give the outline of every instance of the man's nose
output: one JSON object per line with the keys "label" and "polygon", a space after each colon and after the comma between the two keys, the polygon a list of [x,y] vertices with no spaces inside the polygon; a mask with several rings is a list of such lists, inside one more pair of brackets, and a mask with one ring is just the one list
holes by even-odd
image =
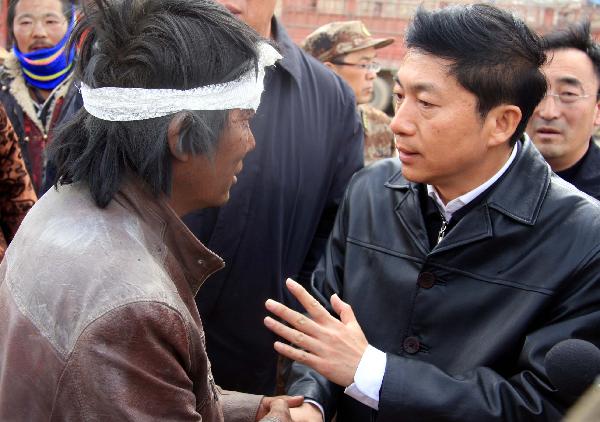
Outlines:
{"label": "man's nose", "polygon": [[396,106],[394,116],[390,124],[390,127],[393,133],[397,135],[411,136],[415,134],[416,130],[416,126],[411,117],[410,109],[407,106],[405,102],[404,103]]}
{"label": "man's nose", "polygon": [[252,131],[250,129],[247,139],[247,153],[253,150],[254,150],[256,145],[254,136]]}
{"label": "man's nose", "polygon": [[538,105],[535,111],[536,114],[543,119],[548,120],[552,120],[558,118],[560,114],[560,107],[558,103],[559,99],[551,95],[546,95],[541,101]]}
{"label": "man's nose", "polygon": [[40,38],[47,37],[47,33],[46,28],[42,20],[35,20],[33,23],[32,35],[37,38]]}

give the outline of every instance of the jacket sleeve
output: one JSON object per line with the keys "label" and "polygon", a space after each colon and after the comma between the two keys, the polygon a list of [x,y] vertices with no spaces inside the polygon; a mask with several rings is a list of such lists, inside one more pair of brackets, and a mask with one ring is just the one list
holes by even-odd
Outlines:
{"label": "jacket sleeve", "polygon": [[220,398],[222,403],[223,408],[224,420],[227,422],[254,422],[255,420],[258,409],[263,396],[223,390],[222,389]]}
{"label": "jacket sleeve", "polygon": [[[192,337],[186,323],[178,311],[162,303],[154,302],[138,302],[120,307],[105,314],[90,324],[78,338],[75,347],[71,353],[61,379],[54,407],[54,420],[68,421],[84,420],[147,421],[202,421],[201,413],[213,414],[215,419],[220,411],[220,393],[208,373],[208,362],[206,356],[197,356],[194,352],[199,346]],[[254,399],[238,400],[239,407],[234,410],[240,415],[247,411],[246,418],[234,418],[235,421],[253,420],[261,398],[256,395]],[[206,374],[206,379],[190,379],[191,373]]]}
{"label": "jacket sleeve", "polygon": [[6,241],[5,247],[0,247],[0,260],[2,259],[6,246],[12,239],[25,215],[34,204],[37,198],[23,159],[17,137],[3,107],[0,107],[0,220],[2,228],[2,233]]}
{"label": "jacket sleeve", "polygon": [[357,112],[354,97],[348,92],[349,88],[342,84],[342,89],[344,101],[339,105],[343,117],[339,120],[346,123],[332,126],[338,128],[330,140],[337,145],[334,165],[335,169],[332,181],[316,231],[303,265],[299,273],[298,282],[306,287],[310,282],[312,273],[324,252],[328,238],[331,232],[339,206],[347,186],[353,174],[364,166],[364,131]]}
{"label": "jacket sleeve", "polygon": [[[329,300],[334,293],[338,293],[342,297],[343,266],[345,251],[345,223],[346,197],[340,208],[323,256],[313,274],[310,289],[312,294],[333,314]],[[323,406],[326,421],[330,421],[336,412],[338,398],[343,392],[343,388],[331,382],[310,368],[298,362],[293,362],[290,367],[286,390],[288,395],[302,395],[307,399],[314,400]]]}
{"label": "jacket sleeve", "polygon": [[553,421],[560,420],[567,408],[573,404],[573,399],[553,387],[547,378],[544,366],[544,358],[549,349],[560,341],[570,338],[578,338],[600,345],[600,333],[597,328],[600,324],[600,252],[595,250],[577,272],[563,284],[564,288],[555,293],[555,303],[541,321],[532,321],[532,329],[525,337],[512,375],[504,377],[489,367],[480,367],[463,374],[449,374],[426,362],[409,359],[398,355],[387,354],[387,365],[380,394],[378,421],[394,421],[404,418],[408,420],[449,421],[481,420],[492,421]]}

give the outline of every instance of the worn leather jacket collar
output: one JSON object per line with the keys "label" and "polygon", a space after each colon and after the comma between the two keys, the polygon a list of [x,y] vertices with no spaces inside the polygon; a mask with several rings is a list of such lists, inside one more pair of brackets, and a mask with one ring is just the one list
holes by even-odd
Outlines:
{"label": "worn leather jacket collar", "polygon": [[203,282],[213,273],[224,267],[224,262],[220,257],[206,247],[193,235],[167,202],[167,198],[162,193],[157,199],[143,183],[132,176],[130,176],[114,199],[126,208],[130,209],[152,228],[156,237],[156,253],[164,259],[168,251],[160,246],[164,244],[184,271],[185,277],[193,294],[196,295]]}

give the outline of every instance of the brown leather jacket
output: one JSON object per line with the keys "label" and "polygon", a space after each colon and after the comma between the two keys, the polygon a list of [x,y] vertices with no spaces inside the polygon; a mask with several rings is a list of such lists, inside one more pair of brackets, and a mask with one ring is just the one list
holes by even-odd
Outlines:
{"label": "brown leather jacket", "polygon": [[30,211],[9,248],[0,268],[0,420],[5,421],[154,421],[253,421],[262,396],[223,392],[214,383],[204,345],[204,332],[193,298],[203,282],[214,272],[223,267],[222,260],[198,242],[163,199],[156,199],[135,183],[128,183],[105,210],[96,208],[85,186],[72,185],[49,191]]}

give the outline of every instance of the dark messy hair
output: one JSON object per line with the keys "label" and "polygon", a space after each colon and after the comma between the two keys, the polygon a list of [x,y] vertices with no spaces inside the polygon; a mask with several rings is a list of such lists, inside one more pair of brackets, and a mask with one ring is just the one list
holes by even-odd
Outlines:
{"label": "dark messy hair", "polygon": [[543,38],[543,47],[545,51],[570,48],[579,50],[585,53],[591,59],[599,84],[599,89],[597,93],[597,98],[600,98],[600,45],[591,37],[590,21],[582,21],[571,25],[566,28],[548,33]]}
{"label": "dark messy hair", "polygon": [[[8,5],[7,14],[7,25],[9,37],[9,41],[12,43],[15,42],[14,34],[13,30],[13,26],[15,15],[15,11],[16,7],[20,0],[10,0]],[[58,0],[62,5],[62,11],[65,18],[69,23],[71,20],[75,2],[72,0]]]}
{"label": "dark messy hair", "polygon": [[[211,0],[94,0],[95,7],[85,11],[85,18],[74,30],[72,42],[82,42],[76,75],[91,88],[105,87],[187,89],[231,81],[248,71],[257,70],[259,35],[228,12],[225,8]],[[170,194],[172,179],[171,156],[167,141],[168,126],[175,117],[182,121],[178,146],[180,151],[193,154],[212,154],[221,133],[228,121],[229,112],[224,110],[208,111],[185,111],[172,115],[139,121],[119,122],[100,120],[81,108],[72,120],[60,129],[50,149],[51,159],[57,167],[57,184],[83,182],[87,184],[98,207],[105,207],[119,189],[127,174],[132,172],[149,185],[155,195],[161,193]]]}
{"label": "dark messy hair", "polygon": [[546,92],[546,81],[539,68],[546,60],[539,37],[526,27],[523,21],[507,12],[486,4],[475,4],[466,6],[453,6],[430,12],[420,7],[417,12],[406,33],[406,44],[408,49],[415,49],[450,61],[449,74],[455,77],[461,86],[475,95],[478,101],[478,112],[483,119],[493,107],[503,104],[509,104],[519,106],[523,117],[510,140],[511,146],[521,137],[535,108]]}

